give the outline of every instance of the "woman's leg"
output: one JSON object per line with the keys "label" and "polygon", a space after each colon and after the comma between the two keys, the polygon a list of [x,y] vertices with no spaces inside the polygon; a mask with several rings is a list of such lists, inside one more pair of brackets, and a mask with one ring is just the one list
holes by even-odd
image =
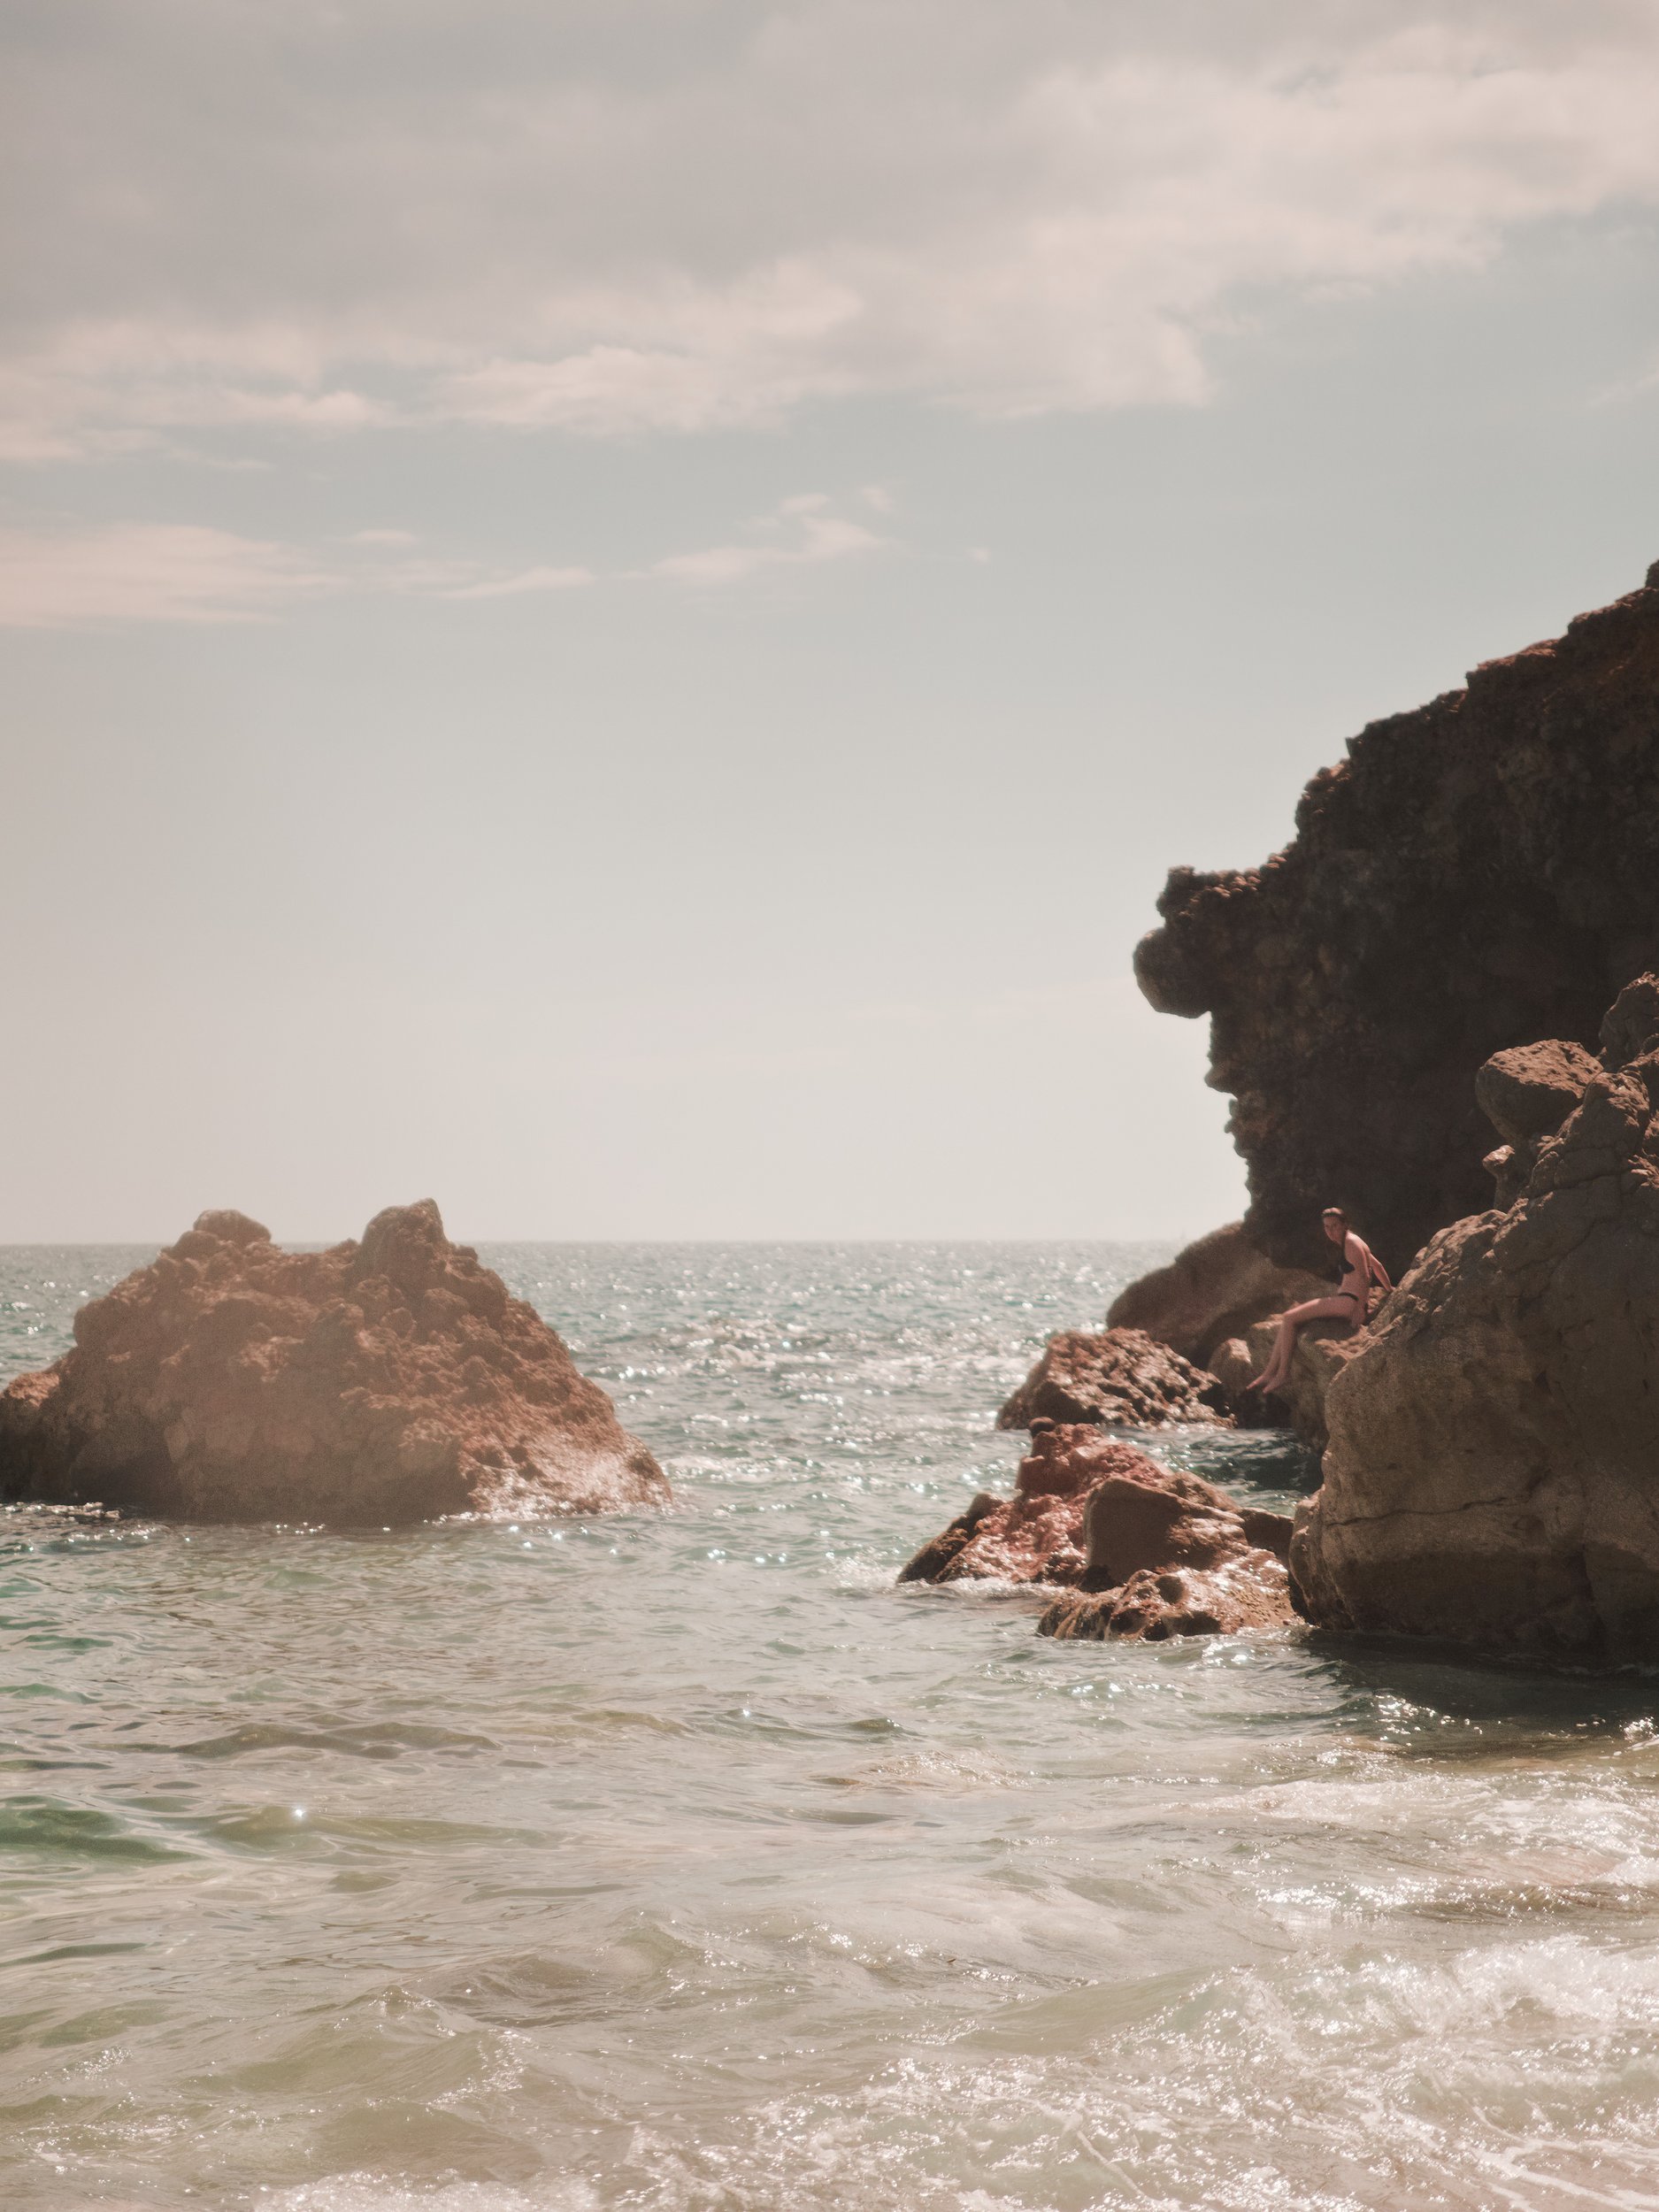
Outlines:
{"label": "woman's leg", "polygon": [[1351,1298],[1333,1294],[1328,1297],[1304,1302],[1287,1310],[1282,1316],[1271,1356],[1263,1374],[1249,1386],[1265,1395],[1277,1392],[1287,1378],[1297,1331],[1303,1323],[1325,1317],[1352,1319],[1356,1310]]}

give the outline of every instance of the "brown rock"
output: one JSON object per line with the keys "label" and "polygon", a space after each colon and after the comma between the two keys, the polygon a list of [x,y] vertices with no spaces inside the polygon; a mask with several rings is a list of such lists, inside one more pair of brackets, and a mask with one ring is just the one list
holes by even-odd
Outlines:
{"label": "brown rock", "polygon": [[1506,1209],[1517,1199],[1537,1159],[1540,1141],[1555,1133],[1577,1103],[1598,1062],[1585,1049],[1566,1041],[1548,1041],[1497,1053],[1477,1071],[1475,1089],[1479,1104],[1504,1142],[1486,1156],[1481,1164],[1494,1179],[1496,1203]]}
{"label": "brown rock", "polygon": [[[1302,796],[1294,841],[1256,870],[1207,874],[1176,869],[1158,904],[1164,924],[1138,949],[1137,969],[1145,995],[1163,1011],[1211,1018],[1211,1082],[1234,1097],[1231,1129],[1249,1171],[1248,1232],[1279,1262],[1319,1263],[1318,1208],[1340,1203],[1396,1274],[1435,1231],[1486,1204],[1474,1075],[1494,1054],[1543,1036],[1593,1049],[1601,1012],[1625,977],[1659,964],[1659,911],[1651,892],[1659,831],[1659,564],[1645,588],[1571,623],[1563,637],[1475,670],[1463,688],[1366,729]],[[1646,1040],[1622,1039],[1614,1063],[1625,1065]]]}
{"label": "brown rock", "polygon": [[1292,1532],[1289,1517],[1238,1505],[1224,1493],[1190,1474],[1158,1468],[1156,1484],[1139,1471],[1106,1476],[1088,1494],[1085,1514],[1085,1566],[1078,1591],[1056,1600],[1040,1621],[1038,1632],[1066,1639],[1134,1638],[1149,1640],[1282,1624],[1293,1617],[1284,1561]]}
{"label": "brown rock", "polygon": [[1106,1316],[1109,1329],[1140,1329],[1201,1366],[1213,1367],[1212,1354],[1225,1340],[1241,1338],[1253,1324],[1303,1300],[1325,1294],[1332,1286],[1331,1278],[1276,1264],[1249,1239],[1241,1222],[1214,1231],[1185,1248],[1172,1261],[1137,1279],[1118,1294]]}
{"label": "brown rock", "polygon": [[1065,1332],[1050,1339],[1038,1364],[997,1413],[999,1429],[1028,1427],[1037,1418],[1110,1426],[1158,1427],[1178,1424],[1215,1424],[1227,1421],[1225,1394],[1216,1379],[1139,1329],[1112,1328],[1100,1334]]}
{"label": "brown rock", "polygon": [[1087,1493],[1109,1474],[1142,1472],[1148,1482],[1162,1482],[1168,1472],[1135,1447],[1109,1437],[1096,1425],[1045,1425],[1033,1438],[1031,1452],[1020,1463],[1013,1497],[999,1501],[981,1493],[949,1528],[919,1550],[899,1574],[899,1581],[948,1581],[987,1578],[1016,1582],[1076,1582],[1086,1571],[1084,1522]]}
{"label": "brown rock", "polygon": [[560,1338],[469,1250],[449,1243],[434,1203],[426,1201],[377,1215],[362,1237],[320,1253],[284,1253],[261,1225],[234,1211],[206,1212],[170,1249],[76,1315],[76,1347],[47,1371],[19,1378],[0,1397],[0,1494],[216,1521],[305,1520],[380,1525],[465,1511],[511,1517],[667,1503],[669,1486],[651,1455],[619,1425],[607,1394],[578,1373]]}
{"label": "brown rock", "polygon": [[1152,1638],[1225,1630],[1291,1617],[1283,1564],[1292,1526],[1286,1517],[1239,1505],[1195,1475],[1166,1468],[1133,1447],[1109,1440],[1094,1426],[1078,1425],[1042,1430],[1019,1471],[1014,1498],[1000,1502],[982,1494],[950,1527],[916,1555],[898,1579],[946,1582],[975,1578],[1074,1586],[1079,1595],[1044,1615],[1041,1632],[1072,1636],[1131,1634]]}
{"label": "brown rock", "polygon": [[1435,1635],[1583,1659],[1659,1658],[1659,981],[1647,976],[1623,995],[1607,1025],[1609,1067],[1594,1071],[1558,1133],[1534,1140],[1538,1154],[1515,1205],[1456,1222],[1432,1240],[1330,1387],[1324,1488],[1299,1513],[1291,1564],[1303,1609],[1324,1626]]}

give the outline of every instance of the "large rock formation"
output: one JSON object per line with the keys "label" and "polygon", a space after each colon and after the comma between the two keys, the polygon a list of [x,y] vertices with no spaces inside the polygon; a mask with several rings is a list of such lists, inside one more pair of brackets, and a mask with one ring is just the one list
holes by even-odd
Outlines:
{"label": "large rock formation", "polygon": [[1141,1330],[1200,1366],[1208,1368],[1216,1349],[1225,1341],[1244,1337],[1255,1324],[1306,1299],[1325,1295],[1333,1286],[1329,1264],[1323,1275],[1277,1264],[1252,1241],[1242,1223],[1233,1223],[1203,1236],[1182,1249],[1172,1261],[1131,1283],[1118,1296],[1107,1314],[1108,1329]]}
{"label": "large rock formation", "polygon": [[1141,1330],[1115,1328],[1098,1334],[1069,1331],[1051,1338],[1035,1367],[999,1410],[996,1425],[1000,1429],[1029,1428],[1033,1419],[1149,1428],[1173,1425],[1224,1423],[1228,1419],[1226,1394],[1217,1379]]}
{"label": "large rock formation", "polygon": [[[1532,1150],[1515,1202],[1460,1221],[1436,1235],[1329,1386],[1323,1489],[1299,1512],[1291,1562],[1302,1609],[1322,1626],[1436,1635],[1580,1659],[1659,1658],[1659,979],[1648,975],[1623,993],[1603,1026],[1601,1064],[1586,1064],[1567,1041],[1520,1056],[1508,1052],[1483,1073],[1479,1091],[1506,1133]],[[1548,1116],[1571,1104],[1558,1132],[1547,1133]]]}
{"label": "large rock formation", "polygon": [[1135,1637],[1148,1640],[1269,1624],[1292,1617],[1284,1565],[1292,1525],[1286,1517],[1240,1505],[1194,1475],[1164,1467],[1133,1448],[1080,1424],[1041,1430],[1019,1471],[1014,1497],[1002,1501],[984,1494],[907,1564],[899,1580],[944,1583],[976,1578],[1066,1586],[1071,1594],[1043,1614],[1039,1632],[1070,1638]]}
{"label": "large rock formation", "polygon": [[428,1200],[378,1214],[362,1237],[317,1254],[281,1251],[261,1225],[234,1211],[209,1212],[157,1260],[76,1314],[75,1347],[50,1370],[19,1378],[0,1396],[0,1494],[193,1519],[385,1525],[466,1511],[504,1517],[665,1504],[669,1486],[649,1450],[620,1427],[607,1394],[578,1372],[559,1337],[468,1249],[448,1242],[434,1203]]}
{"label": "large rock formation", "polygon": [[1136,954],[1141,988],[1159,1010],[1211,1019],[1211,1083],[1234,1097],[1231,1129],[1250,1171],[1249,1232],[1279,1261],[1317,1262],[1319,1206],[1343,1204],[1396,1274],[1434,1231],[1485,1204],[1473,1075],[1493,1054],[1545,1036],[1590,1047],[1601,1012],[1626,978],[1659,962],[1659,904],[1652,890],[1659,820],[1659,564],[1645,588],[1571,623],[1563,637],[1483,665],[1458,689],[1416,711],[1370,725],[1303,793],[1292,844],[1256,870],[1205,874],[1176,869],[1158,904],[1164,921]]}

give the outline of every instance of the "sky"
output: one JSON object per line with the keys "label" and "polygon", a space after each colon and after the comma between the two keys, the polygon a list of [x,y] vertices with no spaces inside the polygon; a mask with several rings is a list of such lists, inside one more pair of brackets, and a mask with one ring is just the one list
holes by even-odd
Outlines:
{"label": "sky", "polygon": [[6,1078],[0,1088],[0,1242],[171,1239],[204,1207],[237,1205],[295,1240],[353,1234],[381,1204],[433,1194],[464,1238],[1185,1237],[1237,1214],[1243,1189],[1197,1025],[1151,1014],[1129,970],[1167,867],[1253,865],[1287,841],[1299,788],[1356,731],[1639,583],[1659,550],[1659,4],[1655,0],[1447,5],[1302,0],[13,0],[0,19],[0,748]]}

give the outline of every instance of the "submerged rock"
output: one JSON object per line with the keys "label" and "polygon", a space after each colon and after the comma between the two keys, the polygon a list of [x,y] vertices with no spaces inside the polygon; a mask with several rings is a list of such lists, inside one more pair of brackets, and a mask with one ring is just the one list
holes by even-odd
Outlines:
{"label": "submerged rock", "polygon": [[1071,1593],[1044,1613],[1039,1632],[1068,1637],[1137,1636],[1148,1640],[1267,1624],[1292,1617],[1283,1561],[1292,1529],[1288,1517],[1240,1505],[1190,1472],[1171,1470],[1092,1425],[1072,1425],[1040,1429],[1018,1472],[1014,1497],[1002,1501],[984,1494],[908,1563],[898,1579],[945,1583],[972,1578],[1070,1586]]}
{"label": "submerged rock", "polygon": [[177,1243],[75,1316],[75,1348],[47,1371],[18,1378],[0,1397],[0,1495],[211,1521],[304,1520],[384,1525],[469,1510],[505,1517],[666,1504],[670,1487],[649,1450],[619,1425],[607,1394],[579,1373],[559,1336],[467,1248],[449,1243],[435,1203],[425,1201],[378,1214],[362,1237],[317,1254],[283,1252],[262,1225],[234,1211],[205,1212]]}
{"label": "submerged rock", "polygon": [[1626,977],[1659,963],[1659,907],[1652,895],[1659,830],[1659,564],[1644,588],[1571,623],[1563,637],[1477,668],[1464,688],[1365,729],[1302,796],[1294,842],[1254,871],[1172,872],[1158,905],[1164,923],[1140,946],[1136,968],[1146,996],[1162,1011],[1211,1018],[1211,1084],[1233,1096],[1231,1130],[1249,1169],[1249,1233],[1281,1262],[1320,1257],[1318,1209],[1342,1204],[1395,1274],[1436,1231],[1487,1203],[1473,1077],[1493,1055],[1541,1037],[1561,1039],[1563,1056],[1592,1046],[1601,1010]]}
{"label": "submerged rock", "polygon": [[[1553,1070],[1548,1084],[1525,1084],[1516,1105],[1517,1055],[1481,1076],[1481,1098],[1534,1151],[1514,1203],[1456,1222],[1433,1239],[1329,1387],[1323,1489],[1299,1513],[1291,1563],[1301,1607],[1326,1627],[1425,1634],[1582,1659],[1659,1658],[1659,987],[1647,975],[1627,989],[1607,1018],[1599,1064],[1563,1044],[1537,1048],[1525,1065]],[[1546,1098],[1570,1110],[1554,1133],[1547,1130]]]}
{"label": "submerged rock", "polygon": [[1215,1424],[1227,1421],[1226,1394],[1215,1378],[1140,1329],[1113,1328],[1098,1334],[1071,1331],[1051,1337],[1036,1367],[999,1410],[998,1429],[1027,1428],[1034,1419],[1147,1428],[1187,1423]]}
{"label": "submerged rock", "polygon": [[1142,1331],[1201,1367],[1210,1368],[1214,1353],[1223,1343],[1241,1338],[1257,1322],[1302,1301],[1324,1294],[1333,1286],[1328,1277],[1277,1264],[1250,1240],[1243,1223],[1232,1223],[1194,1241],[1166,1264],[1133,1281],[1120,1293],[1107,1313],[1108,1328]]}

